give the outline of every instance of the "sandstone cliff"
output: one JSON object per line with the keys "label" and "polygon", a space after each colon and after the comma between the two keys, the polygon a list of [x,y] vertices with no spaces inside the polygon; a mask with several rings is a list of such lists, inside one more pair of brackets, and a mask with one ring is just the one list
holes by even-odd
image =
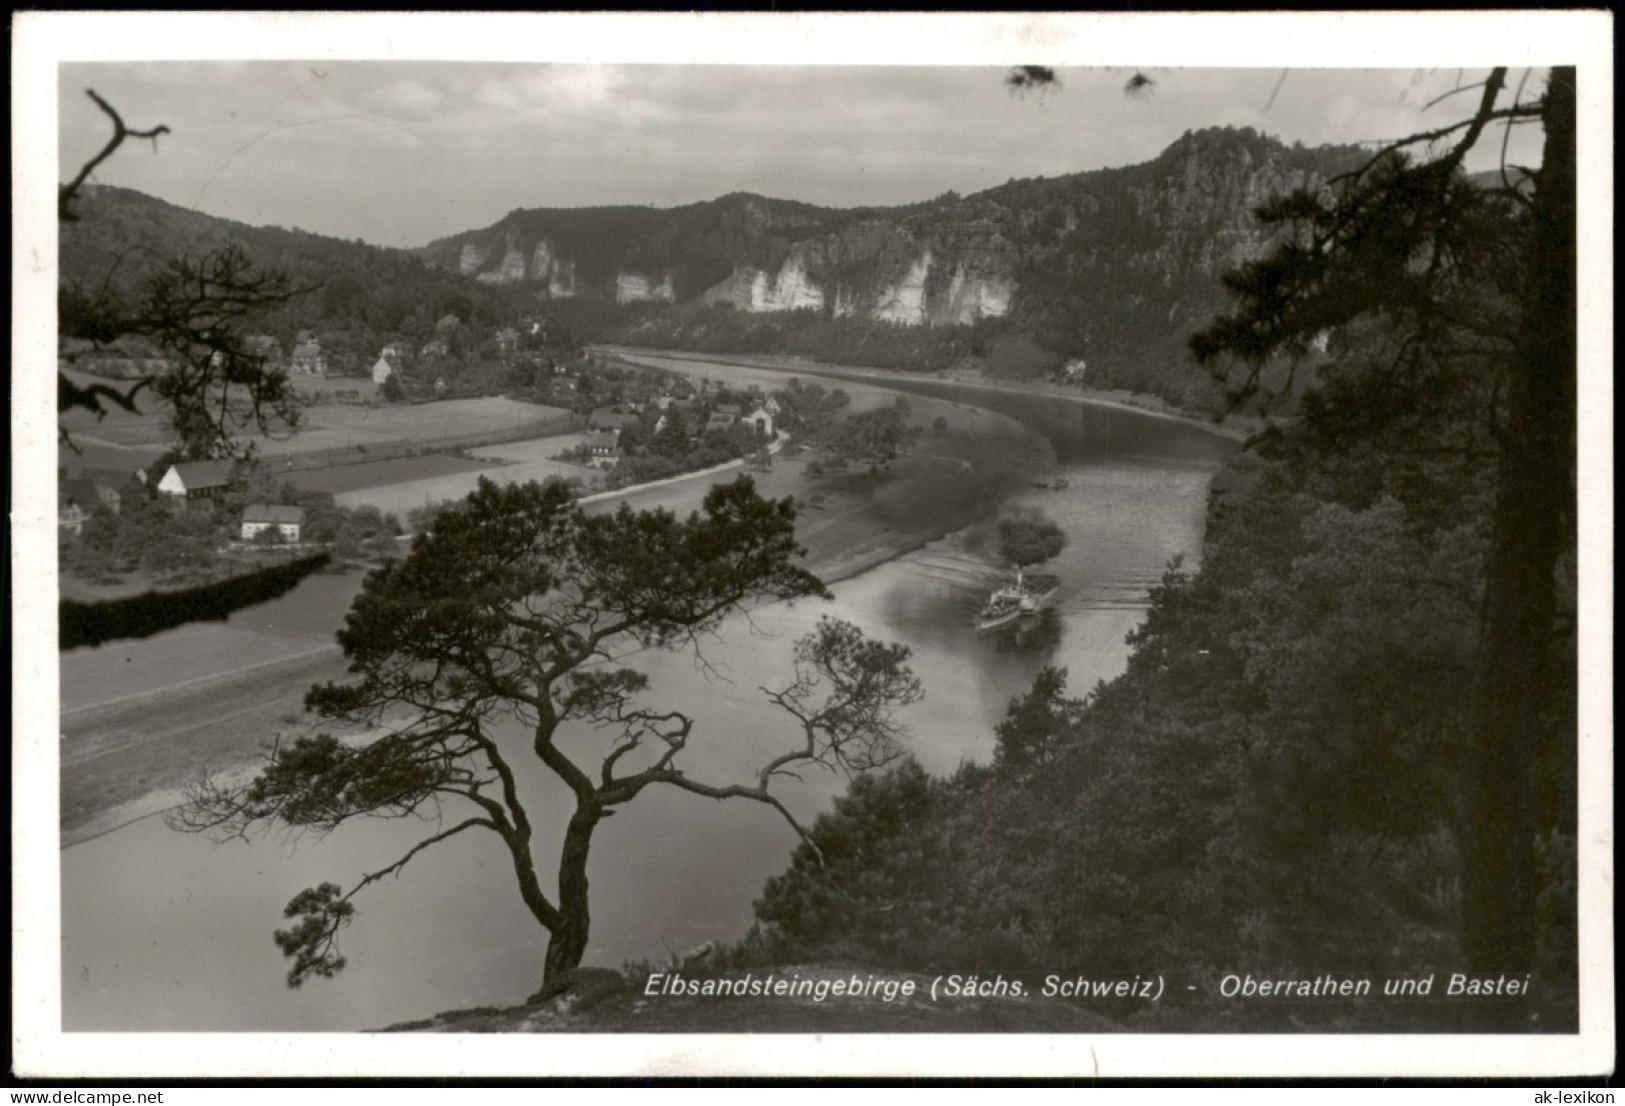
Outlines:
{"label": "sandstone cliff", "polygon": [[419,252],[432,262],[493,284],[536,283],[556,297],[579,295],[623,302],[727,304],[745,313],[809,312],[828,317],[936,327],[1011,317],[1061,355],[1083,356],[1114,344],[1113,333],[1144,327],[1119,315],[1154,311],[1164,328],[1189,319],[1216,303],[1218,274],[1263,252],[1269,243],[1250,212],[1267,198],[1300,187],[1319,187],[1360,155],[1349,148],[1292,149],[1249,130],[1212,129],[1187,134],[1149,164],[1046,179],[1017,181],[965,198],[950,194],[910,207],[841,211],[740,193],[670,211],[641,208],[517,210],[494,226],[438,241]]}

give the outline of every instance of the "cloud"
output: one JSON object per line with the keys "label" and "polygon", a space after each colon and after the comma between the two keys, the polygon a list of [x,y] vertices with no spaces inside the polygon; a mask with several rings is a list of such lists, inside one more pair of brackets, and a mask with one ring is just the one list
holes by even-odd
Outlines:
{"label": "cloud", "polygon": [[[74,167],[106,142],[108,123],[78,91],[93,86],[118,104],[132,124],[168,123],[173,131],[153,158],[132,147],[97,175],[191,205],[202,189],[207,211],[247,219],[273,202],[264,189],[234,208],[233,191],[251,171],[274,173],[286,196],[275,198],[279,221],[349,237],[363,221],[387,244],[417,244],[518,207],[637,203],[673,206],[743,189],[833,206],[915,202],[951,188],[966,194],[1015,177],[1053,176],[1150,160],[1187,129],[1239,124],[1307,145],[1404,135],[1458,117],[1469,94],[1422,113],[1421,106],[1457,82],[1455,70],[1288,70],[1162,68],[1145,70],[1157,83],[1154,97],[1125,96],[1130,66],[1060,69],[1062,87],[1040,98],[1007,95],[1001,66],[575,65],[518,63],[281,61],[273,62],[62,65],[59,128],[63,165]],[[342,195],[367,210],[345,220],[334,188],[342,180]],[[1515,153],[1513,160],[1538,161],[1539,148]],[[388,186],[367,187],[369,173],[388,177]]]}

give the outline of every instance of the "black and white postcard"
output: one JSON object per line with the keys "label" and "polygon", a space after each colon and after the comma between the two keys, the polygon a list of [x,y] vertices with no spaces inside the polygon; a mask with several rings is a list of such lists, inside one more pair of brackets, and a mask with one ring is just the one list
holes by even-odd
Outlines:
{"label": "black and white postcard", "polygon": [[554,15],[23,13],[13,35],[13,1047],[20,1073],[40,1077],[821,1075],[994,1076],[1573,1076],[1605,1072],[1613,1058],[1611,15],[1599,13]]}

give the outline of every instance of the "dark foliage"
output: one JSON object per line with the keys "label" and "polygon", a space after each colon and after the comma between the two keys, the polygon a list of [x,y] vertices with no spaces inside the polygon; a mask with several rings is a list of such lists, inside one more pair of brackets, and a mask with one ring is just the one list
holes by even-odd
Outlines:
{"label": "dark foliage", "polygon": [[64,601],[59,604],[60,649],[100,645],[113,640],[146,637],[196,621],[225,621],[233,612],[277,598],[329,563],[330,555],[322,553],[200,586],[95,603]]}
{"label": "dark foliage", "polygon": [[1025,510],[1001,520],[998,530],[1001,554],[1019,568],[1027,568],[1051,560],[1065,548],[1067,541],[1066,533],[1051,519],[1038,510]]}
{"label": "dark foliage", "polygon": [[[1538,103],[1505,102],[1506,69],[1494,69],[1480,85],[1478,109],[1459,122],[1397,142],[1348,178],[1340,194],[1329,198],[1300,193],[1266,207],[1262,219],[1296,224],[1296,234],[1265,259],[1238,269],[1227,279],[1239,308],[1193,338],[1192,350],[1228,381],[1233,363],[1243,369],[1229,386],[1233,402],[1262,392],[1261,373],[1271,358],[1300,359],[1311,336],[1357,324],[1385,327],[1390,343],[1338,378],[1309,412],[1324,441],[1353,442],[1395,425],[1428,430],[1468,407],[1493,445],[1497,466],[1471,722],[1473,753],[1466,761],[1469,818],[1461,858],[1463,935],[1469,964],[1483,972],[1531,965],[1538,954],[1534,856],[1540,836],[1533,795],[1535,767],[1550,745],[1574,740],[1551,724],[1568,691],[1556,649],[1560,569],[1575,545],[1574,471],[1576,375],[1575,94],[1573,70],[1557,68]],[[1543,164],[1537,172],[1503,167],[1501,188],[1485,190],[1463,176],[1462,161],[1489,128],[1533,121],[1544,128]],[[1427,144],[1430,156],[1413,159],[1407,149]]]}

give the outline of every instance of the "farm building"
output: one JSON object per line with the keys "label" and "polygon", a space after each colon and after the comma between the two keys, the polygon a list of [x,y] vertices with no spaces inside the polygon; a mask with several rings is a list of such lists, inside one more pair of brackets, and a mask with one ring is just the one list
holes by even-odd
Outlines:
{"label": "farm building", "polygon": [[121,506],[121,493],[110,483],[88,477],[83,476],[65,482],[61,491],[82,509],[87,515],[92,512],[99,506],[106,506],[115,514],[119,513]]}
{"label": "farm building", "polygon": [[88,513],[69,495],[61,492],[58,496],[58,512],[60,529],[78,535],[82,532],[83,525]]}
{"label": "farm building", "polygon": [[244,348],[246,352],[271,364],[279,363],[283,355],[282,347],[280,341],[273,336],[265,335],[256,335],[248,338],[244,341]]}
{"label": "farm building", "polygon": [[382,385],[397,372],[397,364],[386,351],[378,360],[372,368],[371,374],[373,382],[378,385]]}
{"label": "farm building", "polygon": [[595,430],[614,430],[618,431],[638,424],[640,420],[638,415],[631,413],[624,413],[606,409],[594,410],[589,419],[589,428]]}
{"label": "farm building", "polygon": [[187,500],[215,497],[229,485],[229,474],[222,464],[212,461],[174,463],[159,481],[157,488],[159,492]]}
{"label": "farm building", "polygon": [[325,375],[326,363],[319,342],[313,341],[298,343],[294,349],[291,360],[291,367],[293,371],[315,375]]}
{"label": "farm building", "polygon": [[613,467],[619,459],[619,431],[615,429],[603,429],[595,432],[586,441],[595,464],[605,468]]}
{"label": "farm building", "polygon": [[773,420],[771,414],[760,408],[738,420],[743,423],[749,423],[755,427],[759,435],[766,437],[771,437],[773,433]]}
{"label": "farm building", "polygon": [[282,540],[293,542],[299,542],[304,513],[302,508],[291,506],[256,504],[245,509],[241,525],[241,538],[246,541],[254,539],[258,534],[273,527],[277,529]]}

